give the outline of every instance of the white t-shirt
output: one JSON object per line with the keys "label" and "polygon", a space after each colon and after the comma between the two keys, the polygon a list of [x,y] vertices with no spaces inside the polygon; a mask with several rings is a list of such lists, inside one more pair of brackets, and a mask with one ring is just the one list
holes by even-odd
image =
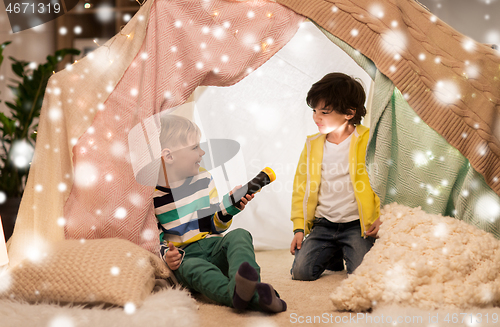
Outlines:
{"label": "white t-shirt", "polygon": [[322,163],[321,180],[320,188],[318,196],[318,204],[315,211],[315,217],[325,218],[332,222],[339,223],[345,223],[359,219],[359,213],[349,172],[349,162],[348,158],[350,143],[352,138],[352,134],[338,145],[325,140]]}

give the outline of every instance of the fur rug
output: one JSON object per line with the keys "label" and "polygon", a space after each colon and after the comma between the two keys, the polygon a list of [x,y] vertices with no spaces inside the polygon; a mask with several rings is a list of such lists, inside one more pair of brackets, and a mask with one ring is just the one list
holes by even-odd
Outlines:
{"label": "fur rug", "polygon": [[500,302],[500,241],[489,234],[454,218],[428,214],[419,208],[412,208],[392,203],[381,210],[382,225],[379,233],[380,237],[364,259],[363,263],[330,296],[336,310],[365,311],[379,304],[391,304],[408,305],[424,309],[485,307],[498,306]]}
{"label": "fur rug", "polygon": [[197,304],[186,291],[167,289],[147,297],[142,306],[138,308],[128,307],[114,307],[105,308],[96,306],[92,307],[74,306],[60,306],[52,304],[40,304],[32,305],[6,300],[0,300],[0,327],[9,327],[39,326],[54,327],[81,327],[85,326],[100,327],[132,327],[179,326],[192,327],[198,325]]}

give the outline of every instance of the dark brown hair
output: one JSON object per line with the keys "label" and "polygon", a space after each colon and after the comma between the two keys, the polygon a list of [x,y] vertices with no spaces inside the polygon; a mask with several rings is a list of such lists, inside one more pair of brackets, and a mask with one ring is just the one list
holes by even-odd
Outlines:
{"label": "dark brown hair", "polygon": [[325,109],[330,112],[333,110],[338,113],[348,115],[354,113],[354,117],[348,121],[351,124],[356,125],[360,123],[362,118],[366,115],[366,109],[364,105],[366,97],[364,89],[360,82],[352,77],[345,74],[336,72],[325,75],[321,80],[313,84],[306,97],[306,101],[309,106],[314,109],[322,99],[325,101]]}

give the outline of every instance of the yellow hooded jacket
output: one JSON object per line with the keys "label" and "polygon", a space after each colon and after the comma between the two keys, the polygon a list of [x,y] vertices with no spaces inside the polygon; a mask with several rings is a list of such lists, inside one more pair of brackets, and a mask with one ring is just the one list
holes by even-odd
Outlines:
{"label": "yellow hooded jacket", "polygon": [[[318,133],[307,138],[306,143],[300,157],[295,176],[293,186],[291,219],[293,223],[293,230],[303,229],[306,236],[309,233],[313,225],[315,209],[318,203],[318,194],[320,189],[322,164],[324,145],[327,135]],[[380,214],[380,199],[373,191],[370,185],[369,179],[365,164],[366,149],[369,137],[369,129],[361,125],[357,125],[352,137],[349,149],[349,172],[358,206],[362,235],[367,231]]]}

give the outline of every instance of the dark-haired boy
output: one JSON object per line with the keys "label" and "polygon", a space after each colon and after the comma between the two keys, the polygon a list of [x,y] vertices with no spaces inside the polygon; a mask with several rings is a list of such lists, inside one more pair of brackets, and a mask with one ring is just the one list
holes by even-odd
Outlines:
{"label": "dark-haired boy", "polygon": [[[314,280],[319,278],[325,269],[334,270],[343,270],[345,264],[350,275],[361,263],[364,256],[372,246],[379,228],[380,200],[371,188],[365,165],[366,149],[369,137],[369,129],[359,124],[366,113],[364,105],[366,96],[362,85],[352,77],[341,73],[329,73],[311,87],[306,98],[307,103],[313,110],[313,119],[318,127],[319,133],[308,137],[301,155],[294,180],[291,219],[293,223],[294,237],[291,243],[290,252],[296,256],[292,268],[292,278],[298,280]],[[310,235],[304,240],[306,234]]]}

